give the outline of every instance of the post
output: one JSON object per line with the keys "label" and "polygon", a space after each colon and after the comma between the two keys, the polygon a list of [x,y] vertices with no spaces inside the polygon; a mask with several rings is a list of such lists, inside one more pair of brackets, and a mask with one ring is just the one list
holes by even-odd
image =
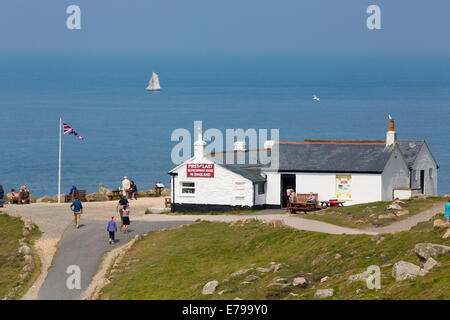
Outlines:
{"label": "post", "polygon": [[61,139],[62,129],[62,120],[60,117],[59,128],[59,165],[58,184],[58,203],[61,203],[61,163],[62,145]]}

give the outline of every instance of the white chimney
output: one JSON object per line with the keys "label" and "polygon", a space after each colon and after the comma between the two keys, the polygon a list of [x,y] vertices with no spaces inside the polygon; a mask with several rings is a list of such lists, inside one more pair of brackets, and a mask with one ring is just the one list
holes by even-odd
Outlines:
{"label": "white chimney", "polygon": [[273,145],[275,144],[275,140],[266,140],[264,144],[264,149],[272,149]]}
{"label": "white chimney", "polygon": [[397,141],[397,132],[395,131],[394,124],[394,120],[389,114],[389,131],[387,132],[386,139],[386,146],[389,147],[394,145]]}
{"label": "white chimney", "polygon": [[202,138],[202,131],[200,127],[198,127],[198,137],[194,144],[194,156],[197,158],[203,158],[205,154],[205,151],[206,143]]}
{"label": "white chimney", "polygon": [[234,144],[234,151],[246,151],[246,142],[244,141],[236,141]]}

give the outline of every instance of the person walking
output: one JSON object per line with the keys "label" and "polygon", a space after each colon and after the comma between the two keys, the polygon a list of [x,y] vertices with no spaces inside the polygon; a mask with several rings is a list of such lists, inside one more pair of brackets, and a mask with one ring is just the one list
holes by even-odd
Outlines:
{"label": "person walking", "polygon": [[109,244],[114,244],[115,242],[115,232],[117,232],[117,225],[115,221],[115,218],[112,216],[110,220],[108,222],[107,226],[107,230],[109,234]]}
{"label": "person walking", "polygon": [[122,232],[127,233],[128,233],[128,229],[130,222],[129,214],[130,216],[129,204],[127,204],[123,209],[123,219]]}
{"label": "person walking", "polygon": [[123,224],[123,214],[124,206],[125,208],[128,204],[128,200],[122,195],[121,195],[116,207],[117,212],[118,211],[120,217],[121,223],[120,229],[121,228],[122,230]]}
{"label": "person walking", "polygon": [[128,196],[128,194],[130,187],[130,180],[128,180],[127,176],[124,176],[124,180],[123,178],[122,182],[123,196],[126,197]]}
{"label": "person walking", "polygon": [[445,212],[444,217],[445,215],[445,221],[446,223],[450,223],[450,198],[445,206]]}
{"label": "person walking", "polygon": [[74,214],[75,222],[75,226],[78,230],[79,226],[80,216],[83,212],[83,207],[81,201],[80,201],[77,196],[74,201],[70,206],[70,207]]}

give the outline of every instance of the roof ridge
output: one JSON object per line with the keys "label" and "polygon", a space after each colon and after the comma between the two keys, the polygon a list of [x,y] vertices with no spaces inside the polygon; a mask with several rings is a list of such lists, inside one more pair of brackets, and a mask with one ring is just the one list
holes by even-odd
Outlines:
{"label": "roof ridge", "polygon": [[[282,144],[303,144],[307,145],[316,144],[333,144],[340,145],[338,144],[347,145],[383,145],[385,144],[384,140],[383,142],[347,142],[333,141],[335,142],[329,141],[305,141],[301,142],[289,141],[280,141],[277,143]],[[354,140],[349,140],[352,141],[356,141]],[[367,141],[369,140],[364,140]]]}

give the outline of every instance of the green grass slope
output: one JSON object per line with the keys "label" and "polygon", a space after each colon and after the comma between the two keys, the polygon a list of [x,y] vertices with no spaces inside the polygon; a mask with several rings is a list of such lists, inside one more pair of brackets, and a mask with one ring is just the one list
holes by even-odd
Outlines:
{"label": "green grass slope", "polygon": [[[113,272],[107,275],[111,282],[101,292],[100,299],[233,299],[237,297],[244,299],[312,299],[316,290],[320,288],[333,288],[335,293],[332,299],[450,299],[450,279],[447,274],[450,269],[450,256],[437,258],[441,264],[425,276],[397,283],[391,276],[392,264],[402,260],[418,264],[413,248],[417,242],[430,242],[450,245],[450,239],[442,240],[443,230],[433,230],[431,222],[423,223],[408,232],[378,236],[356,235],[333,235],[295,230],[288,228],[276,228],[256,221],[234,224],[202,222],[181,228],[151,233],[135,244]],[[346,283],[349,276],[366,270],[368,266],[376,264],[382,268],[381,291],[369,290],[364,282]],[[263,273],[255,270],[231,279],[230,274],[243,268],[269,267],[271,262],[282,263],[281,268],[276,272]],[[301,288],[290,285],[268,286],[279,278],[285,278],[279,282],[291,283],[294,276],[305,276],[308,280],[308,287]],[[220,284],[213,295],[201,295],[202,287],[211,280],[218,280]],[[261,278],[249,284],[241,284],[250,273]],[[320,284],[320,278],[330,276],[328,281]],[[217,293],[226,289],[231,291],[221,295]]]}

